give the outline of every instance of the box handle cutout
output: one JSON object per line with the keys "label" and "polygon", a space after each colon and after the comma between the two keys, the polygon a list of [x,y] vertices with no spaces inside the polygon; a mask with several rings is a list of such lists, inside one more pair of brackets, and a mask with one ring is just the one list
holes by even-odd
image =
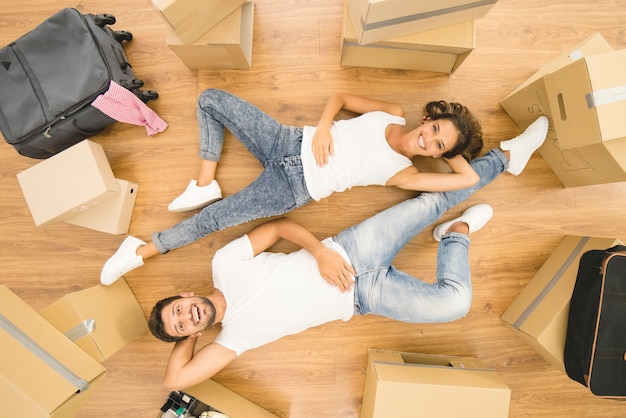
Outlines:
{"label": "box handle cutout", "polygon": [[558,105],[559,109],[560,116],[562,121],[564,121],[567,119],[564,102],[562,93],[559,93],[557,96]]}

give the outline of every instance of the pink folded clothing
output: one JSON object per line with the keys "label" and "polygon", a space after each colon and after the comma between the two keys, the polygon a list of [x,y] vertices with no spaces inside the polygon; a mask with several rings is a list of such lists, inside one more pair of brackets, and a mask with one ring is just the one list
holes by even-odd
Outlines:
{"label": "pink folded clothing", "polygon": [[147,134],[151,136],[155,134],[163,131],[167,128],[168,124],[162,119],[140,99],[134,93],[111,80],[109,89],[94,100],[91,104],[108,116],[118,121],[143,126],[146,128]]}

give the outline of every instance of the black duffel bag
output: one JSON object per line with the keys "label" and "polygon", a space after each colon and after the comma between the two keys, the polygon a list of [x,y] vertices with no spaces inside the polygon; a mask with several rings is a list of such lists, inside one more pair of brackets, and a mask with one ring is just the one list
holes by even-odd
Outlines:
{"label": "black duffel bag", "polygon": [[596,396],[617,398],[626,397],[626,246],[618,245],[605,250],[592,250],[585,253],[581,257],[576,281],[570,304],[564,354],[565,370],[569,377],[587,387]]}

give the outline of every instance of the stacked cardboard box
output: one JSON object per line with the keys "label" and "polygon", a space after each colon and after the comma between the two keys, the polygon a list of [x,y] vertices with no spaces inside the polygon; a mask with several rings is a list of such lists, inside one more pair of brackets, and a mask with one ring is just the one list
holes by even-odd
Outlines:
{"label": "stacked cardboard box", "polygon": [[85,140],[19,173],[17,177],[29,209],[37,226],[63,221],[103,232],[115,234],[123,234],[128,232],[129,226],[138,188],[138,184],[115,178],[103,149],[101,145],[89,140]]}
{"label": "stacked cardboard box", "polygon": [[621,122],[621,117],[626,110],[626,74],[616,69],[626,64],[626,50],[614,51],[599,33],[577,45],[542,68],[500,102],[502,106],[522,130],[542,114],[550,118],[551,128],[548,139],[538,151],[566,187],[579,186],[626,181],[626,129]]}
{"label": "stacked cardboard box", "polygon": [[251,69],[253,14],[254,2],[243,0],[152,0],[153,6],[168,25],[167,44],[171,49],[189,69],[198,70]]}
{"label": "stacked cardboard box", "polygon": [[449,0],[437,2],[418,2],[410,0],[345,0],[342,43],[341,66],[360,66],[453,73],[475,47],[475,34],[474,21],[485,16],[497,0]]}

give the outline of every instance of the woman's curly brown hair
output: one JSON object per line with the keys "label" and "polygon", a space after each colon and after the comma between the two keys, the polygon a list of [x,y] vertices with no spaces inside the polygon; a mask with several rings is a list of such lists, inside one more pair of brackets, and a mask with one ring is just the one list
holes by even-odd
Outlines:
{"label": "woman's curly brown hair", "polygon": [[453,123],[459,132],[459,137],[455,146],[449,151],[443,154],[443,157],[450,158],[460,154],[469,162],[478,156],[483,146],[483,135],[481,126],[477,119],[471,113],[468,108],[458,103],[440,100],[427,103],[424,109],[425,114],[432,120],[444,119],[449,120]]}

